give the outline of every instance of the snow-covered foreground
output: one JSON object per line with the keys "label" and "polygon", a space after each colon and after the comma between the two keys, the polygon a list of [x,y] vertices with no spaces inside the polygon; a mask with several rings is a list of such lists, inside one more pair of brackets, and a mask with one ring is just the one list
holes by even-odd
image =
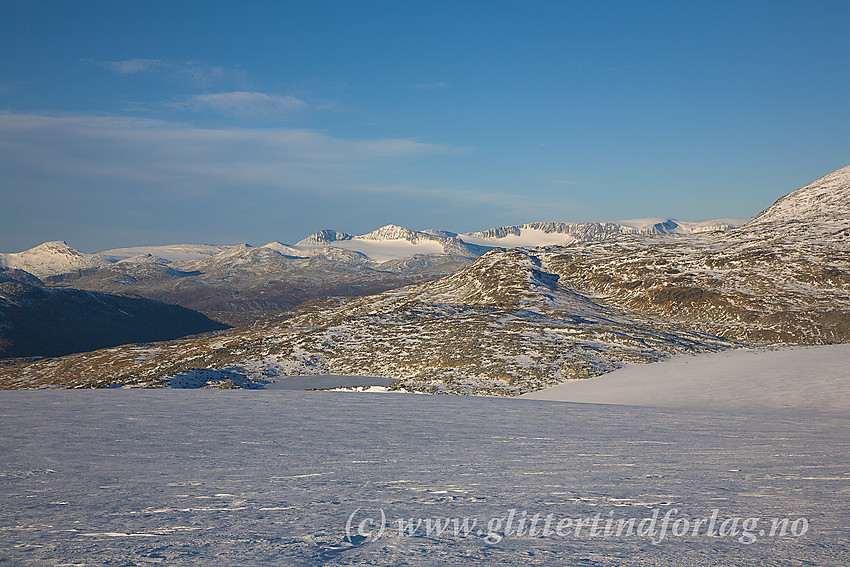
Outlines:
{"label": "snow-covered foreground", "polygon": [[[0,563],[18,565],[447,565],[636,566],[659,565],[795,565],[846,566],[850,561],[850,467],[850,440],[847,417],[835,412],[768,410],[715,412],[510,399],[328,392],[118,389],[89,391],[0,391]],[[601,518],[600,530],[607,519],[650,519],[658,513],[654,536],[594,534],[587,525],[578,533],[561,520]],[[726,535],[705,536],[706,525],[695,535],[674,536],[669,529],[657,546],[661,520],[709,518],[716,516],[715,534],[725,525]],[[468,533],[433,532],[435,518],[477,521]],[[788,518],[799,535],[769,536],[772,518]],[[759,518],[745,534],[735,518]],[[534,536],[527,533],[534,514],[540,515]],[[554,521],[545,535],[542,519],[551,514]],[[424,520],[416,530],[405,523],[412,518]],[[387,529],[377,538],[383,513]],[[399,534],[398,521],[414,533]]]}
{"label": "snow-covered foreground", "polygon": [[619,370],[592,379],[571,381],[523,396],[530,399],[634,405],[658,407],[729,410],[766,409],[816,409],[850,413],[850,343],[829,346],[784,348],[775,350],[734,350],[690,356],[678,356],[659,363],[627,366]]}

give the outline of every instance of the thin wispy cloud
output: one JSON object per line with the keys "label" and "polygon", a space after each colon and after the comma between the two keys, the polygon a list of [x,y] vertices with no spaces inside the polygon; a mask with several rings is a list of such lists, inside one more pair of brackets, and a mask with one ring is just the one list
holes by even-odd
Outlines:
{"label": "thin wispy cloud", "polygon": [[450,189],[441,187],[433,188],[426,188],[409,185],[363,185],[361,190],[378,194],[391,194],[395,196],[422,197],[438,201],[449,202],[459,202],[484,205],[493,205],[513,209],[528,202],[529,198],[524,195],[511,193],[487,192],[459,189]]}
{"label": "thin wispy cloud", "polygon": [[134,58],[120,61],[102,61],[96,63],[108,70],[121,75],[126,75],[147,72],[160,68],[165,68],[169,65],[162,61],[157,59],[150,59]]}
{"label": "thin wispy cloud", "polygon": [[[321,228],[350,225],[353,211],[358,211],[358,224],[384,225],[387,215],[403,211],[407,222],[440,226],[463,226],[472,213],[514,221],[515,217],[537,220],[541,208],[558,217],[558,205],[529,195],[422,183],[417,172],[430,159],[453,159],[469,150],[403,138],[346,139],[317,130],[290,128],[203,128],[180,122],[129,117],[73,114],[53,115],[0,112],[0,171],[4,172],[3,200],[12,218],[24,218],[38,210],[38,221],[72,231],[55,235],[64,239],[87,238],[119,232],[129,225],[142,232],[133,238],[159,240],[166,230],[176,238],[248,239],[261,233],[280,240],[280,231],[293,231],[296,239]],[[5,230],[17,231],[11,223]]]}
{"label": "thin wispy cloud", "polygon": [[291,113],[307,109],[309,105],[303,101],[293,96],[274,95],[258,92],[233,91],[229,92],[194,95],[170,104],[171,106],[197,112],[212,111],[241,116],[256,116]]}
{"label": "thin wispy cloud", "polygon": [[269,217],[271,211],[311,211],[323,223],[347,217],[352,209],[369,206],[378,226],[387,207],[409,207],[411,216],[443,219],[448,211],[492,209],[510,211],[538,205],[524,196],[496,192],[421,186],[414,175],[409,182],[398,182],[398,172],[405,172],[422,160],[463,155],[467,150],[402,138],[347,139],[316,130],[289,128],[201,128],[187,123],[117,116],[20,114],[0,111],[0,170],[4,171],[6,185],[5,198],[25,209],[44,208],[39,203],[64,203],[61,214],[83,223],[120,223],[120,219],[156,209],[159,222],[183,222],[187,214],[196,216],[200,210],[226,211],[235,227],[250,224],[251,215]]}
{"label": "thin wispy cloud", "polygon": [[111,61],[99,61],[88,59],[82,61],[94,64],[119,75],[138,75],[148,73],[152,74],[157,73],[162,75],[187,81],[203,86],[214,84],[220,81],[229,80],[243,81],[246,75],[242,70],[207,64],[202,61],[184,61],[178,62],[159,59],[131,58],[131,59]]}
{"label": "thin wispy cloud", "polygon": [[[208,194],[217,194],[248,185],[260,191],[293,191],[303,187],[330,192],[356,185],[356,181],[391,162],[453,152],[453,148],[406,139],[343,139],[319,131],[287,128],[250,128],[208,129],[181,123],[138,118],[79,115],[52,115],[0,113],[0,165],[7,172],[38,172],[38,177],[53,176],[63,184],[77,184],[83,192],[96,191],[97,186],[109,191],[117,185],[138,184],[153,192],[163,191],[163,196],[171,198],[174,191],[199,189]],[[51,191],[51,185],[45,185],[41,191]]]}
{"label": "thin wispy cloud", "polygon": [[450,85],[446,82],[434,82],[432,83],[416,83],[412,85],[411,84],[412,88],[420,90],[438,90],[447,89]]}

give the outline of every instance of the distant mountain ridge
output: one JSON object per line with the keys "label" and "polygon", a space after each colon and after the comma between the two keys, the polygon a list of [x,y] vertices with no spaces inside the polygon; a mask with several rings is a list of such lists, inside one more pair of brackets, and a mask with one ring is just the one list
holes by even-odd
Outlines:
{"label": "distant mountain ridge", "polygon": [[334,230],[324,229],[326,230],[321,230],[299,241],[296,245],[301,246],[313,246],[329,244],[334,242],[346,240],[351,240],[355,236]]}
{"label": "distant mountain ridge", "polygon": [[[246,281],[260,286],[254,298],[262,298],[271,277],[306,282],[334,274],[335,282],[352,282],[354,277],[383,277],[429,273],[420,282],[361,297],[328,297],[307,301],[282,316],[209,337],[145,346],[128,346],[57,360],[17,364],[0,370],[0,382],[14,386],[55,384],[57,380],[95,388],[112,383],[147,387],[167,385],[175,378],[216,377],[235,383],[260,383],[278,376],[314,374],[356,374],[397,379],[390,389],[439,393],[516,395],[566,380],[598,375],[628,363],[656,361],[675,353],[709,351],[744,345],[825,344],[850,341],[850,204],[845,171],[840,170],[778,200],[755,220],[727,228],[723,222],[681,223],[660,218],[613,223],[535,223],[495,230],[488,235],[488,250],[473,260],[459,255],[431,253],[377,263],[364,252],[340,247],[318,247],[295,251],[310,257],[287,258],[275,250],[242,246],[184,263],[142,264],[151,270],[194,270],[176,274],[174,281],[183,286],[207,278],[221,288],[243,281],[233,292],[246,293]],[[375,245],[398,252],[411,250],[412,240],[441,251],[443,241],[465,237],[444,231],[412,231],[392,226],[381,231],[381,240],[353,236],[338,242]],[[91,272],[110,279],[116,273],[113,268]],[[557,239],[570,238],[573,232],[585,238],[559,245]],[[492,247],[500,239],[517,247]],[[110,364],[109,377],[102,375],[103,364]],[[538,247],[518,247],[537,240]]]}
{"label": "distant mountain ridge", "polygon": [[581,223],[559,222],[536,222],[490,229],[485,231],[468,233],[469,236],[491,239],[500,239],[510,235],[520,236],[524,230],[533,230],[548,234],[560,234],[569,235],[578,240],[599,240],[625,234],[685,234],[715,231],[724,231],[745,223],[745,219],[721,219],[698,222],[686,222],[673,219],[636,219],[636,220],[616,222],[585,222]]}
{"label": "distant mountain ridge", "polygon": [[[686,234],[713,231],[723,231],[744,224],[746,220],[730,219],[696,222],[687,222],[670,219],[638,219],[618,222],[538,222],[507,226],[462,234],[440,229],[417,231],[393,224],[386,225],[360,236],[333,230],[321,230],[299,241],[293,246],[274,241],[257,248],[267,248],[286,256],[305,258],[328,252],[315,249],[337,248],[359,253],[374,262],[405,259],[421,254],[446,254],[474,258],[495,247],[509,248],[604,240],[625,235],[644,234]],[[107,267],[118,262],[151,263],[187,262],[220,255],[231,255],[235,251],[253,247],[246,245],[180,244],[118,248],[90,254],[78,251],[63,241],[50,241],[22,252],[0,254],[0,267],[22,269],[39,277],[50,276],[82,270]]]}
{"label": "distant mountain ridge", "polygon": [[180,305],[232,324],[240,324],[263,313],[285,311],[305,300],[332,295],[352,296],[375,293],[403,285],[416,284],[450,274],[492,249],[564,244],[620,238],[636,234],[691,233],[703,230],[726,229],[734,224],[726,221],[709,221],[702,223],[683,223],[669,219],[641,219],[617,223],[584,223],[542,222],[496,228],[481,232],[464,234],[438,229],[416,231],[397,225],[389,224],[359,236],[333,230],[320,230],[292,246],[274,241],[258,247],[247,245],[180,244],[118,248],[91,254],[81,252],[61,241],[47,242],[24,252],[0,254],[0,267],[23,270],[43,279],[49,287],[74,288],[113,294],[136,294],[146,298]]}

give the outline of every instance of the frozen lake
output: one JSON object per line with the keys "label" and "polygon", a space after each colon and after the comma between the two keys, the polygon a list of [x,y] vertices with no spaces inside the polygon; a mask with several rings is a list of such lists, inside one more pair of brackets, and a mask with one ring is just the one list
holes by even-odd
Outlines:
{"label": "frozen lake", "polygon": [[[0,399],[0,564],[21,565],[524,565],[650,566],[657,565],[847,566],[850,562],[850,438],[845,413],[776,409],[712,411],[525,400],[331,392],[200,390],[110,390],[106,391],[4,391]],[[505,533],[504,522],[487,542],[489,520],[506,520],[514,509],[516,515],[563,518],[645,519],[656,513],[695,519],[715,514],[719,519],[760,518],[749,536],[667,535],[657,546],[647,536],[570,533]],[[476,518],[484,532],[425,534],[425,524],[412,535],[398,533],[397,519]],[[773,518],[790,518],[805,535],[761,536]],[[388,524],[385,533],[376,538],[377,526],[382,510]]]}
{"label": "frozen lake", "polygon": [[376,377],[341,375],[310,375],[308,376],[288,376],[275,378],[271,383],[264,387],[265,390],[308,390],[338,388],[357,386],[388,386],[395,380],[384,378]]}

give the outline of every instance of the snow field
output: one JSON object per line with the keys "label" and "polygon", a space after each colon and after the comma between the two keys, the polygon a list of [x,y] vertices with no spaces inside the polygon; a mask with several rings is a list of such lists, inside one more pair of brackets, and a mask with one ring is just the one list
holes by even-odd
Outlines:
{"label": "snow field", "polygon": [[[166,390],[8,391],[0,393],[0,560],[10,564],[165,565],[576,565],[621,566],[672,565],[848,565],[850,509],[847,505],[849,444],[846,417],[834,413],[770,411],[718,412],[488,398],[330,392]],[[762,537],[747,546],[733,537],[669,537],[656,546],[646,537],[533,536],[512,534],[491,545],[475,531],[467,536],[388,533],[378,540],[344,537],[348,517],[421,518],[475,518],[484,523],[517,510],[565,518],[609,517],[646,518],[657,508],[684,517],[707,517],[716,508],[721,517],[806,518],[810,526],[804,537]]]}

